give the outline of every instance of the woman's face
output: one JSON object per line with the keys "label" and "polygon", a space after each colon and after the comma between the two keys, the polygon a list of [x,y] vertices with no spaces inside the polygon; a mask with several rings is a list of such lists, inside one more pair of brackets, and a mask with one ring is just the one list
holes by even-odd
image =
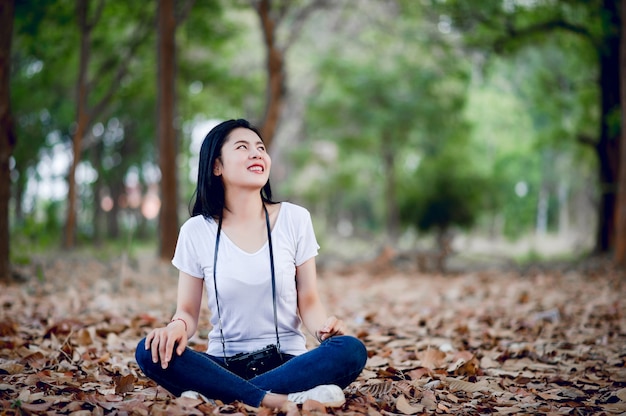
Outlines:
{"label": "woman's face", "polygon": [[224,143],[221,150],[221,157],[215,160],[213,171],[216,176],[221,176],[225,189],[236,187],[240,187],[254,189],[260,189],[268,182],[271,165],[271,159],[266,151],[265,145],[260,138],[254,131],[244,128],[236,128],[229,134]]}

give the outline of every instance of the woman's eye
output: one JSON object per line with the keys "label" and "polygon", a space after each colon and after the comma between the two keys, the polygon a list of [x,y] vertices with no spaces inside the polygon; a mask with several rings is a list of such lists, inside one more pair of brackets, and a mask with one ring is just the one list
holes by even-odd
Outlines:
{"label": "woman's eye", "polygon": [[246,149],[246,145],[242,144],[238,146],[237,149],[244,148],[242,149]]}

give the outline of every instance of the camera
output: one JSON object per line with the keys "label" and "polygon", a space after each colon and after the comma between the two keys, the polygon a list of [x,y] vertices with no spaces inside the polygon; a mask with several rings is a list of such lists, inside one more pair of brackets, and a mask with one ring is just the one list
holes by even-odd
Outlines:
{"label": "camera", "polygon": [[240,353],[226,359],[226,364],[229,370],[246,379],[250,379],[256,376],[264,373],[278,366],[283,363],[282,355],[275,344],[271,344],[262,349],[247,353]]}

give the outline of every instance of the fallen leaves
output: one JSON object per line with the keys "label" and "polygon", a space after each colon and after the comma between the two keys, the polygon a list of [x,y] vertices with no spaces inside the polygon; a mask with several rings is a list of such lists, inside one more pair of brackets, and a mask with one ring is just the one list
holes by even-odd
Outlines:
{"label": "fallen leaves", "polygon": [[[331,409],[312,402],[282,410],[282,414],[408,415],[437,414],[471,415],[485,413],[514,414],[619,414],[626,411],[626,298],[622,276],[605,266],[600,272],[582,267],[565,272],[555,271],[523,276],[513,272],[484,272],[450,276],[428,275],[390,270],[373,276],[366,270],[352,269],[351,273],[323,272],[318,283],[328,309],[344,319],[350,330],[365,342],[369,356],[365,370],[357,380],[345,389],[347,400],[343,408]],[[0,293],[0,408],[27,414],[192,414],[275,415],[272,409],[254,408],[238,403],[207,402],[188,398],[175,398],[141,374],[134,361],[134,349],[138,340],[151,328],[169,320],[175,306],[176,286],[175,271],[150,259],[144,259],[134,268],[123,268],[128,275],[119,278],[116,266],[89,260],[62,258],[48,261],[44,279],[3,287]],[[195,336],[190,347],[200,350],[206,349],[206,340]],[[200,326],[208,329],[206,310]]]}

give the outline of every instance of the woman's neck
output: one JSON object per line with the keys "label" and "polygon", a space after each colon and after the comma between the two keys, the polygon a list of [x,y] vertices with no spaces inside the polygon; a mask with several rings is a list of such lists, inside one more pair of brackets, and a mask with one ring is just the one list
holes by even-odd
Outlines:
{"label": "woman's neck", "polygon": [[223,214],[225,221],[235,220],[243,222],[250,220],[256,220],[261,216],[263,216],[263,202],[259,192],[248,192],[242,193],[228,194],[225,197],[225,203],[226,207]]}

